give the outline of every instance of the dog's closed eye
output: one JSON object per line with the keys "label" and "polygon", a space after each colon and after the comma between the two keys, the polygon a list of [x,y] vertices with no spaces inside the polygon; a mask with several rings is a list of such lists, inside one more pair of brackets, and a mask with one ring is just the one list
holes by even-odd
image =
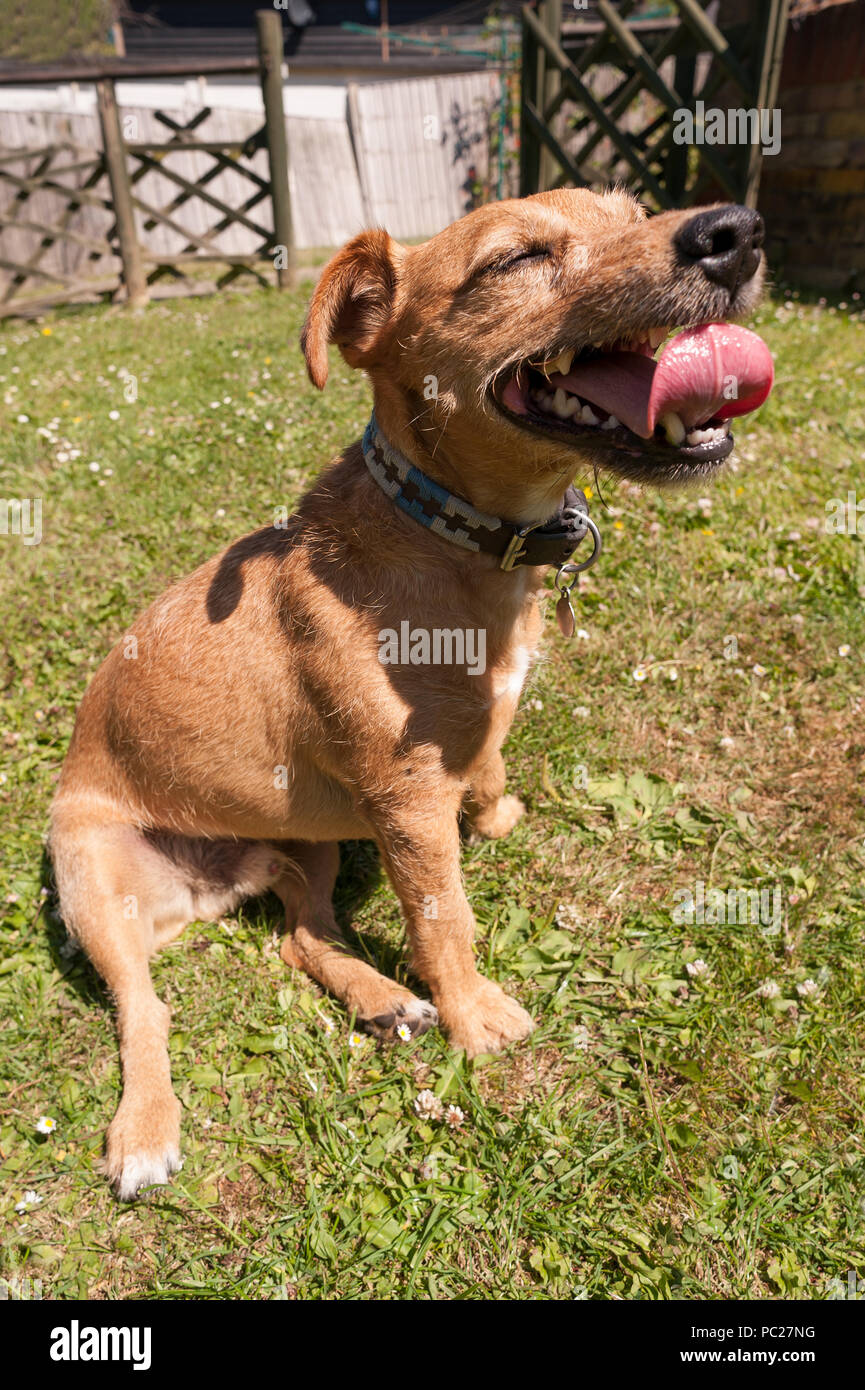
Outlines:
{"label": "dog's closed eye", "polygon": [[481,267],[476,273],[477,275],[496,274],[503,274],[513,270],[518,270],[532,263],[536,264],[552,258],[552,252],[550,247],[546,245],[541,245],[527,248],[517,253],[508,254],[501,256]]}

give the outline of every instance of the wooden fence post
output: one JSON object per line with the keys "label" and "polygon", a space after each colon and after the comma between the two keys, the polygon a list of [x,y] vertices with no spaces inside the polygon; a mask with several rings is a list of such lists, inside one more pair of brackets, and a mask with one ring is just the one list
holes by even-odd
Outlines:
{"label": "wooden fence post", "polygon": [[280,288],[289,288],[294,284],[295,255],[288,176],[288,157],[282,87],[283,47],[282,24],[280,13],[272,9],[256,11],[261,81],[265,112],[265,127],[269,161],[275,244],[277,249],[284,248],[277,266],[277,283]]}
{"label": "wooden fence post", "polygon": [[147,303],[149,294],[141,250],[137,237],[130,180],[126,164],[125,148],[120,125],[113,80],[108,77],[97,80],[97,100],[105,160],[109,178],[128,304],[132,307],[139,307]]}
{"label": "wooden fence post", "polygon": [[[539,51],[538,105],[541,113],[545,112],[557,95],[561,87],[561,73],[543,52]],[[537,16],[544,28],[556,44],[560,44],[562,29],[562,0],[541,0]],[[559,173],[559,166],[550,149],[545,144],[540,151],[539,179],[538,190],[546,190],[552,187]]]}

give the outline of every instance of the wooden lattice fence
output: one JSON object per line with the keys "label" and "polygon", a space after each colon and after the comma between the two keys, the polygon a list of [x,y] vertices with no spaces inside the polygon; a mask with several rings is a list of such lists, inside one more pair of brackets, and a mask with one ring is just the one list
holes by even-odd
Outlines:
{"label": "wooden lattice fence", "polygon": [[[276,11],[258,13],[259,69],[266,118],[251,118],[253,128],[241,139],[202,138],[200,129],[213,114],[207,106],[182,123],[166,113],[118,113],[113,76],[102,72],[96,81],[100,147],[78,143],[73,134],[42,146],[0,150],[0,271],[5,272],[0,298],[0,316],[46,305],[123,291],[130,304],[145,303],[152,285],[163,277],[182,278],[193,266],[219,265],[221,286],[246,273],[264,282],[262,267],[268,261],[280,287],[292,283],[294,248],[282,88],[283,56],[281,19]],[[194,231],[176,215],[193,201],[207,212],[207,223]],[[211,73],[249,72],[248,60],[208,67]],[[239,230],[246,234],[243,250],[232,249],[231,236]],[[14,255],[6,249],[24,242],[28,251]],[[152,138],[140,138],[145,114]],[[190,178],[189,157],[202,161]],[[176,166],[179,155],[185,172]]]}
{"label": "wooden lattice fence", "polygon": [[[51,287],[52,302],[80,296],[84,283],[89,293],[113,292],[118,283],[118,263],[110,239],[114,220],[103,152],[85,149],[69,140],[39,149],[22,149],[0,153],[0,186],[5,185],[12,195],[0,215],[0,268],[9,274],[0,298],[0,314],[28,295],[27,290],[33,283]],[[14,258],[7,249],[13,233],[30,234],[23,239],[33,248],[26,257]],[[104,224],[101,234],[94,230],[95,217]],[[82,227],[80,215],[85,207],[90,214]],[[64,212],[56,214],[58,199],[65,204]]]}

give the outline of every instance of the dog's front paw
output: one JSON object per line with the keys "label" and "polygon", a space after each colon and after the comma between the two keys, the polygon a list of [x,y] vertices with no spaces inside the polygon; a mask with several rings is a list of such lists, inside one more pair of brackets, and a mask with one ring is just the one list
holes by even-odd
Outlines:
{"label": "dog's front paw", "polygon": [[133,1201],[141,1189],[151,1186],[168,1184],[171,1176],[182,1168],[180,1153],[179,1103],[173,1094],[162,1101],[129,1102],[123,1099],[108,1130],[105,1169],[120,1201]]}
{"label": "dog's front paw", "polygon": [[457,1049],[463,1049],[469,1057],[484,1053],[500,1052],[511,1043],[523,1040],[534,1030],[535,1024],[531,1016],[496,984],[479,976],[472,990],[458,1000],[439,1001],[440,1012],[451,1046]]}
{"label": "dog's front paw", "polygon": [[525,806],[519,798],[513,795],[504,795],[490,807],[479,812],[471,819],[470,826],[471,838],[496,839],[507,836],[525,812]]}
{"label": "dog's front paw", "polygon": [[438,1010],[430,1003],[408,994],[395,1000],[393,1006],[369,1018],[359,1018],[358,1022],[365,1030],[382,1039],[407,1041],[426,1032],[437,1024],[439,1020]]}

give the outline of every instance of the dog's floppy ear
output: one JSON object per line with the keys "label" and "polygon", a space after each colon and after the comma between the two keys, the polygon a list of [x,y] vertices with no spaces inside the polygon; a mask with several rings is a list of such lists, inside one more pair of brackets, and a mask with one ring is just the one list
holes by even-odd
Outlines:
{"label": "dog's floppy ear", "polygon": [[310,378],[320,390],[324,387],[328,374],[327,345],[335,341],[350,366],[362,366],[377,337],[388,321],[394,301],[399,263],[406,249],[393,241],[384,229],[379,228],[359,233],[337,253],[326,266],[317,285],[301,335],[301,344]]}

